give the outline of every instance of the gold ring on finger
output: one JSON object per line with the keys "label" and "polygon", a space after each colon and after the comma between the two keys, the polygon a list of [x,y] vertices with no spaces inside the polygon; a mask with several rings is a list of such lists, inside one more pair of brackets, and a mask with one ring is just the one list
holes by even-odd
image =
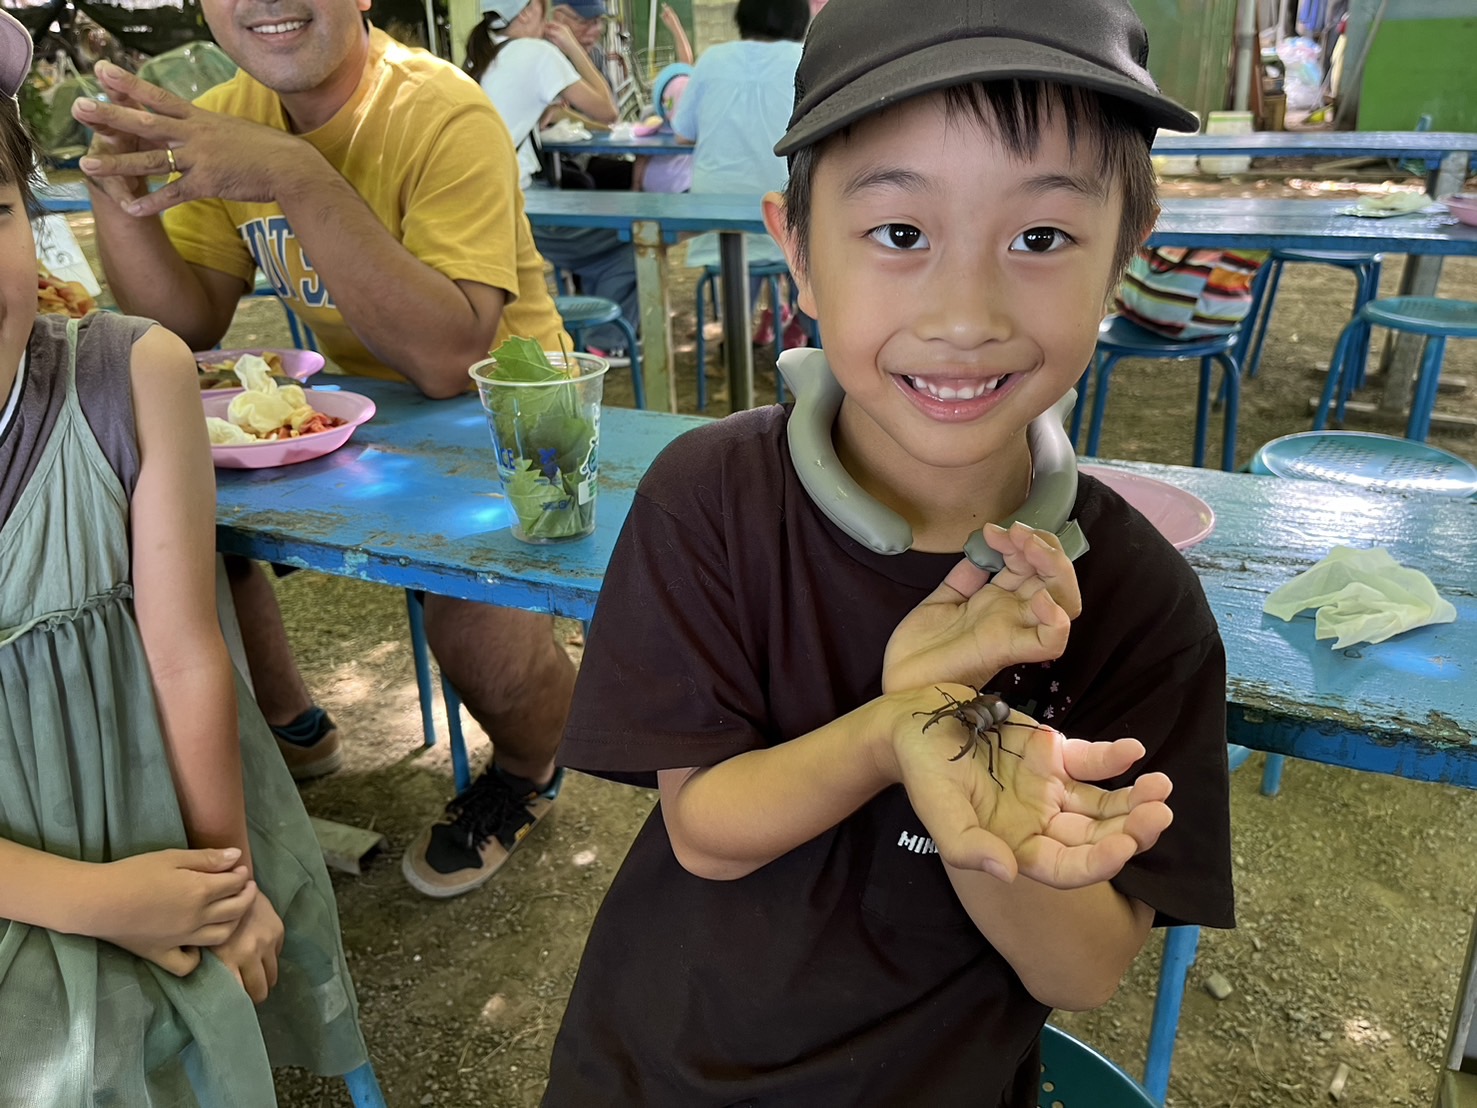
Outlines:
{"label": "gold ring on finger", "polygon": [[166,148],[166,156],[168,164],[168,168],[171,175],[178,173],[178,168],[175,153],[172,148]]}

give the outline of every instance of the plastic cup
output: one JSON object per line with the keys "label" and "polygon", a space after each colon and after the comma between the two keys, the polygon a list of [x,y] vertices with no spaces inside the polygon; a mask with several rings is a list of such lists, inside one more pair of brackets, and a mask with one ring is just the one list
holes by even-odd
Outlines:
{"label": "plastic cup", "polygon": [[534,544],[556,543],[585,537],[595,529],[598,445],[603,378],[610,366],[607,361],[589,354],[544,352],[553,367],[569,372],[569,377],[546,381],[498,380],[496,357],[473,364],[469,371],[478,388],[494,446],[498,475],[514,516],[513,533],[516,538]]}

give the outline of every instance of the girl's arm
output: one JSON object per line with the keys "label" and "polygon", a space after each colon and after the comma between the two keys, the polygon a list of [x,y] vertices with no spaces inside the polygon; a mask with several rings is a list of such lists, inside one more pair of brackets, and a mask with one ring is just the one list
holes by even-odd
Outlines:
{"label": "girl's arm", "polygon": [[[156,327],[134,344],[131,365],[140,472],[131,505],[136,615],[154,684],[165,741],[183,819],[192,847],[238,847],[247,874],[252,866],[246,823],[241,754],[233,673],[216,612],[214,478],[193,356],[178,337]],[[275,982],[284,926],[265,895],[252,899],[229,937],[215,945],[215,954],[231,970],[255,1002],[262,1002]]]}
{"label": "girl's arm", "polygon": [[156,326],[133,345],[131,369],[140,470],[130,510],[136,616],[154,686],[167,752],[190,844],[195,847],[234,847],[242,850],[242,861],[250,870],[234,680],[216,609],[214,478],[193,357],[182,340]]}
{"label": "girl's arm", "polygon": [[660,18],[673,39],[676,62],[692,65],[695,60],[695,54],[679,17],[670,4],[662,3],[660,13]]}
{"label": "girl's arm", "polygon": [[617,121],[619,112],[610,88],[587,53],[574,37],[572,31],[564,24],[551,21],[545,24],[544,37],[555,45],[568,58],[581,78],[578,82],[565,88],[561,95],[570,106],[596,122],[608,125]]}
{"label": "girl's arm", "polygon": [[82,935],[111,942],[179,976],[187,975],[199,963],[199,947],[214,946],[229,938],[258,896],[235,850],[162,850],[102,864],[77,862],[0,839],[0,921],[8,920],[65,934]]}

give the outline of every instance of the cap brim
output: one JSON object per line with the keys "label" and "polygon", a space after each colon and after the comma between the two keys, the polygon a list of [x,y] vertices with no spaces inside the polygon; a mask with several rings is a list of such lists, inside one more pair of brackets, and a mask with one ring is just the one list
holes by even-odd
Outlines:
{"label": "cap brim", "polygon": [[0,96],[14,97],[29,73],[33,50],[31,38],[24,25],[4,11],[0,11]]}
{"label": "cap brim", "polygon": [[1166,96],[1134,80],[1070,54],[1035,42],[997,37],[976,37],[947,41],[878,66],[820,102],[786,133],[774,149],[775,155],[786,156],[815,143],[847,125],[900,102],[925,93],[979,81],[1010,79],[1038,80],[1076,86],[1110,95],[1133,107],[1148,136],[1158,127],[1181,132],[1198,131],[1197,117]]}

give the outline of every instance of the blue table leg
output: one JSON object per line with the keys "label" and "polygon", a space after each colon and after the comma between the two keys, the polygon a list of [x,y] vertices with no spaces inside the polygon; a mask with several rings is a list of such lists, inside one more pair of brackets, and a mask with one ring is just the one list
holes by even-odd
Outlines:
{"label": "blue table leg", "polygon": [[1166,1098],[1178,1024],[1189,970],[1194,963],[1198,944],[1199,926],[1186,925],[1167,928],[1147,1054],[1144,1084],[1150,1096],[1162,1106]]}
{"label": "blue table leg", "polygon": [[413,590],[406,590],[406,599],[413,657],[421,712],[425,747],[434,746],[436,737],[433,710],[432,677],[425,635],[423,601]]}

